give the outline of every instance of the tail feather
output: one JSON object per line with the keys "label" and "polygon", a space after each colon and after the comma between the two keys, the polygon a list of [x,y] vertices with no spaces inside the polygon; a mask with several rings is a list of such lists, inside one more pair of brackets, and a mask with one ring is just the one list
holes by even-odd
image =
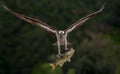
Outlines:
{"label": "tail feather", "polygon": [[52,63],[50,65],[52,68],[53,71],[56,67],[56,64]]}

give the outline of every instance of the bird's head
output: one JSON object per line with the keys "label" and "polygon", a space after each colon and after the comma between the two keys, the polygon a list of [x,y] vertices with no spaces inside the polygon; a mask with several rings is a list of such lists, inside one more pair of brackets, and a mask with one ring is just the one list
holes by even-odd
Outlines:
{"label": "bird's head", "polygon": [[59,35],[64,35],[65,33],[66,32],[61,30],[59,31],[58,32]]}
{"label": "bird's head", "polygon": [[61,37],[59,38],[64,38],[65,36],[65,31],[61,30],[57,32],[59,33],[57,34]]}

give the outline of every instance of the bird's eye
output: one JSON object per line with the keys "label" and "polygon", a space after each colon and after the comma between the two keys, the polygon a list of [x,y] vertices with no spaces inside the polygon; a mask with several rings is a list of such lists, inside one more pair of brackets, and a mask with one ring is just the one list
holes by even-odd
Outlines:
{"label": "bird's eye", "polygon": [[60,30],[59,33],[60,34],[61,34]]}

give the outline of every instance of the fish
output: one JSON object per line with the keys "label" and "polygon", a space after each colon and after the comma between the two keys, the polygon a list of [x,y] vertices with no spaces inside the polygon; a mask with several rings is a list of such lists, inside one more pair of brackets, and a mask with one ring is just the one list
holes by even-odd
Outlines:
{"label": "fish", "polygon": [[72,47],[71,49],[61,55],[60,58],[57,59],[54,63],[50,63],[51,68],[52,66],[52,70],[53,70],[58,66],[62,67],[64,64],[64,63],[68,61],[69,63],[71,61],[71,57],[72,57],[75,51]]}

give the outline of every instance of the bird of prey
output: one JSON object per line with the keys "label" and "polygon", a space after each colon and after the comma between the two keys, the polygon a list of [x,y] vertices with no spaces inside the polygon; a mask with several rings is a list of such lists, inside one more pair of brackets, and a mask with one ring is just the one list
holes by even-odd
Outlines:
{"label": "bird of prey", "polygon": [[104,3],[99,10],[88,15],[80,19],[76,22],[74,23],[66,29],[64,30],[57,30],[52,27],[49,25],[37,19],[32,18],[21,14],[15,12],[10,9],[3,4],[2,5],[6,11],[10,12],[11,13],[17,17],[31,24],[42,28],[46,30],[51,33],[55,34],[56,38],[57,38],[57,42],[55,44],[57,45],[58,49],[58,55],[61,55],[60,48],[61,45],[64,45],[65,46],[65,50],[69,49],[67,48],[70,43],[68,43],[67,39],[67,35],[72,31],[83,24],[85,22],[93,16],[97,14],[103,10],[104,8]]}

